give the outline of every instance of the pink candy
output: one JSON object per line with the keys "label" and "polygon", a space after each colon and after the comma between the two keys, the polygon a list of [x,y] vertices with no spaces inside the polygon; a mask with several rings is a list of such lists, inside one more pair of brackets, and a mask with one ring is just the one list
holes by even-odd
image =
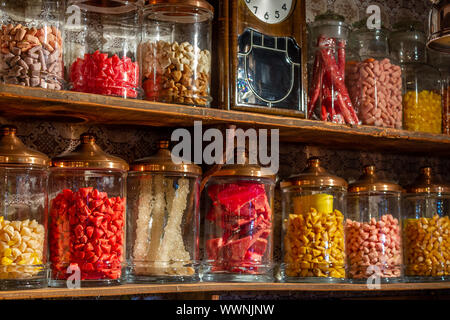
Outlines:
{"label": "pink candy", "polygon": [[[402,261],[401,250],[401,241],[399,221],[389,214],[383,215],[378,222],[374,217],[368,223],[362,223],[348,219],[345,224],[346,232],[346,249],[349,267],[349,278],[358,279],[366,278],[379,271],[379,276],[384,278],[397,277],[401,276],[401,265]],[[375,266],[369,270],[369,266]]]}

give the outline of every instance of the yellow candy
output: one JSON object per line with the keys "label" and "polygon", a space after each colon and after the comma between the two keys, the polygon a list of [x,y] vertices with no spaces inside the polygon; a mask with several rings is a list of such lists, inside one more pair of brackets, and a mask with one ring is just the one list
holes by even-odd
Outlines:
{"label": "yellow candy", "polygon": [[6,248],[4,251],[3,255],[6,257],[10,257],[12,253],[11,249],[10,248]]}
{"label": "yellow candy", "polygon": [[3,257],[1,261],[2,265],[7,266],[7,265],[11,265],[13,262],[14,261],[6,257]]}
{"label": "yellow candy", "polygon": [[442,100],[441,95],[428,90],[424,90],[417,94],[415,91],[410,91],[405,94],[403,98],[403,126],[406,130],[427,132],[434,133],[442,133]]}

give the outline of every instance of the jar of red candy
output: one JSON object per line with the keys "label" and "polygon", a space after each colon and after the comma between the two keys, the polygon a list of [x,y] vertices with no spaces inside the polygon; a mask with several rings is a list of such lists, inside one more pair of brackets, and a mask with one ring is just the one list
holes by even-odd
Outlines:
{"label": "jar of red candy", "polygon": [[388,30],[382,28],[369,30],[366,25],[368,21],[364,20],[356,24],[355,29],[351,34],[351,41],[356,47],[360,61],[347,61],[346,72],[346,83],[349,90],[351,100],[358,113],[359,118],[363,124],[391,128],[402,129],[402,96],[403,92],[402,73],[400,65],[391,56],[389,52],[388,37]]}
{"label": "jar of red candy", "polygon": [[52,164],[49,187],[50,210],[49,223],[49,245],[51,274],[49,284],[55,287],[76,286],[78,279],[81,286],[99,286],[120,284],[124,264],[125,246],[126,175],[129,165],[122,159],[106,154],[95,142],[94,136],[90,134],[82,134],[81,143],[74,151],[64,153],[52,159]]}
{"label": "jar of red candy", "polygon": [[209,106],[212,99],[210,95],[211,71],[211,55],[213,8],[206,0],[187,1],[183,0],[151,0],[145,7],[143,11],[142,40],[140,47],[140,65],[142,73],[142,86],[145,92],[146,99],[156,101],[197,106]]}
{"label": "jar of red candy", "polygon": [[317,157],[308,158],[308,165],[301,173],[293,176],[281,182],[283,217],[282,242],[283,261],[282,266],[282,274],[284,282],[342,282],[345,278],[345,269],[346,265],[344,231],[344,220],[346,216],[346,208],[345,197],[348,183],[342,178],[330,174],[321,166],[320,161]]}
{"label": "jar of red candy", "polygon": [[139,16],[137,6],[129,1],[110,0],[106,1],[92,1],[82,0],[76,1],[68,7],[66,15],[66,27],[67,41],[65,41],[67,74],[71,90],[79,92],[90,93],[128,98],[136,98],[140,97],[139,82],[139,67],[137,61],[137,55]]}
{"label": "jar of red candy", "polygon": [[9,1],[0,1],[0,23],[1,27],[0,48],[0,83],[13,84],[26,86],[60,90],[64,88],[63,39],[63,15],[65,2],[53,0],[13,0]]}
{"label": "jar of red candy", "polygon": [[349,185],[347,200],[348,218],[345,223],[346,249],[348,264],[347,277],[355,282],[361,281],[366,282],[368,278],[375,280],[379,279],[383,282],[392,282],[401,280],[403,276],[401,226],[401,198],[404,191],[402,187],[393,182],[381,179],[377,177],[375,166],[371,165],[365,167],[359,180]]}
{"label": "jar of red candy", "polygon": [[166,282],[194,282],[199,280],[198,272],[199,262],[199,194],[202,169],[194,164],[181,163],[181,159],[173,160],[171,154],[168,141],[163,140],[158,143],[159,151],[153,156],[138,160],[132,164],[128,179],[128,219],[127,236],[129,247],[127,251],[128,269],[127,275],[130,282],[137,283]]}
{"label": "jar of red candy", "polygon": [[344,124],[358,124],[359,120],[355,109],[350,98],[348,90],[345,82],[346,64],[347,59],[358,61],[358,59],[349,48],[347,41],[350,30],[349,25],[345,23],[344,17],[329,11],[325,13],[317,16],[311,26],[311,47],[309,69],[310,76],[309,85],[308,118]]}
{"label": "jar of red candy", "polygon": [[47,229],[47,200],[48,168],[50,160],[46,155],[26,147],[16,135],[17,129],[13,126],[3,126],[0,130],[0,174],[1,178],[0,191],[0,290],[33,289],[47,287],[47,249],[46,245]]}
{"label": "jar of red candy", "polygon": [[274,218],[273,209],[273,203],[275,183],[275,176],[271,175],[258,165],[249,165],[243,152],[239,152],[237,163],[243,163],[233,165],[229,164],[212,174],[205,187],[205,219],[204,244],[203,281],[269,282],[273,280],[273,222]]}

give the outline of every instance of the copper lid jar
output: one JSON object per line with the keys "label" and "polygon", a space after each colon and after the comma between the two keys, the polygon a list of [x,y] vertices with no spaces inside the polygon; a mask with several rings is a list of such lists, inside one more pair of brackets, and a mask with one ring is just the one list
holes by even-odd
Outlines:
{"label": "copper lid jar", "polygon": [[415,181],[407,187],[407,195],[405,196],[404,209],[405,218],[403,222],[404,255],[405,263],[405,273],[409,281],[429,281],[450,280],[450,269],[448,263],[448,257],[450,253],[450,240],[449,236],[450,232],[449,210],[450,206],[450,185],[439,178],[433,171],[431,167],[423,167]]}
{"label": "copper lid jar", "polygon": [[158,150],[156,154],[150,157],[138,160],[132,164],[128,179],[128,202],[127,206],[128,218],[127,236],[129,248],[127,252],[128,268],[128,281],[133,283],[172,282],[195,282],[199,280],[198,272],[199,266],[199,190],[202,171],[200,167],[194,164],[185,164],[175,157],[173,162],[168,140],[158,141]]}
{"label": "copper lid jar", "polygon": [[287,282],[335,282],[344,280],[345,276],[344,219],[346,213],[345,198],[348,183],[343,179],[327,172],[321,165],[318,157],[308,158],[307,165],[304,171],[281,182],[283,215],[282,248],[284,260],[282,267],[283,279]]}
{"label": "copper lid jar", "polygon": [[349,185],[347,199],[348,218],[345,223],[346,241],[346,247],[348,270],[347,276],[354,282],[363,281],[375,274],[379,275],[383,282],[392,282],[401,280],[403,274],[402,265],[402,254],[401,231],[401,197],[404,190],[401,186],[391,181],[379,178],[374,165],[364,166],[363,173],[359,180]]}
{"label": "copper lid jar", "polygon": [[142,74],[142,86],[147,100],[204,107],[209,106],[212,99],[210,94],[211,74],[211,59],[213,7],[205,0],[152,0],[146,2],[142,17],[142,41],[140,45],[140,67]]}
{"label": "copper lid jar", "polygon": [[96,144],[94,135],[84,134],[80,136],[81,144],[73,151],[64,153],[52,159],[49,190],[50,194],[49,240],[51,269],[50,286],[67,286],[66,279],[74,273],[79,273],[81,286],[99,286],[120,284],[125,251],[125,227],[126,177],[129,166],[124,160],[107,154]]}
{"label": "copper lid jar", "polygon": [[273,280],[274,263],[273,258],[273,207],[275,183],[275,176],[258,165],[249,163],[244,151],[238,151],[236,163],[225,165],[219,170],[212,174],[205,187],[204,203],[205,219],[203,272],[202,281],[269,282]]}
{"label": "copper lid jar", "polygon": [[46,155],[26,147],[16,135],[17,128],[13,126],[1,126],[0,131],[0,174],[1,178],[0,191],[0,290],[9,290],[42,288],[47,286],[47,257],[45,245],[46,234],[47,200],[48,168],[50,160]]}

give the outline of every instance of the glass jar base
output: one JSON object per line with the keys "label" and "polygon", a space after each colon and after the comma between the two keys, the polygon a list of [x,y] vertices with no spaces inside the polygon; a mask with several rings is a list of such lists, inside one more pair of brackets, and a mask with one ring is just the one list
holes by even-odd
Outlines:
{"label": "glass jar base", "polygon": [[425,282],[433,282],[450,281],[450,276],[405,276],[405,281],[408,282],[420,283]]}
{"label": "glass jar base", "polygon": [[[112,280],[108,280],[102,279],[104,280],[81,280],[80,282],[80,286],[81,288],[88,287],[102,287],[113,286],[117,286],[122,284],[122,281],[119,279]],[[68,288],[67,281],[68,280],[59,280],[49,279],[48,285],[49,287],[60,288]],[[73,281],[72,280],[70,284],[75,285]]]}
{"label": "glass jar base", "polygon": [[286,276],[280,281],[287,283],[345,283],[347,279],[343,278],[321,277],[290,277]]}
{"label": "glass jar base", "polygon": [[273,282],[275,278],[271,275],[265,275],[245,274],[220,273],[207,273],[202,275],[202,282]]}
{"label": "glass jar base", "polygon": [[193,276],[175,276],[153,275],[129,275],[127,279],[128,284],[129,283],[139,284],[158,283],[196,283],[200,281],[199,275]]}
{"label": "glass jar base", "polygon": [[[389,278],[384,277],[380,278],[380,283],[382,284],[399,283],[404,282],[404,279],[401,277],[393,277]],[[348,279],[349,284],[350,283],[357,284],[363,284],[368,282],[368,279],[369,278],[363,278],[361,279]],[[372,278],[370,280],[369,279],[370,283],[374,283],[373,279]]]}
{"label": "glass jar base", "polygon": [[47,281],[45,278],[40,278],[38,279],[22,279],[18,280],[12,279],[4,279],[0,280],[0,290],[8,291],[15,290],[23,290],[40,289],[45,288],[48,286]]}

